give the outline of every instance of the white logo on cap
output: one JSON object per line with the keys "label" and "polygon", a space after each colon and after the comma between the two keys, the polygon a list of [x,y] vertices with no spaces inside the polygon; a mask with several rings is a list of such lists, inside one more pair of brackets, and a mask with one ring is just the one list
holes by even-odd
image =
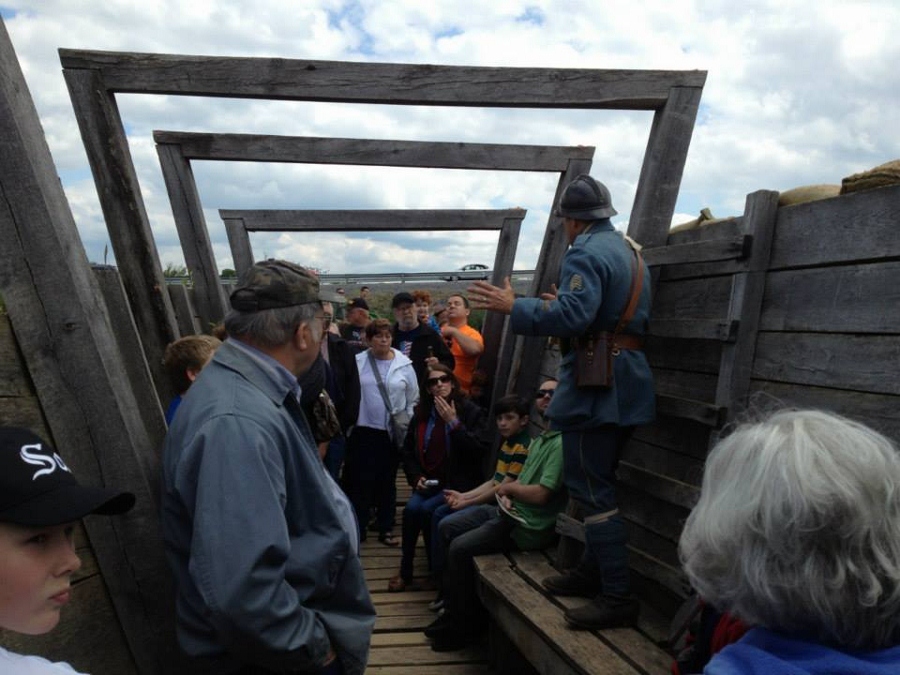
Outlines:
{"label": "white logo on cap", "polygon": [[39,443],[22,446],[20,450],[20,456],[26,463],[45,468],[36,471],[32,479],[32,481],[43,475],[47,475],[53,473],[57,467],[67,472],[71,473],[69,469],[59,455],[54,452],[52,456],[39,453],[42,449],[42,445]]}

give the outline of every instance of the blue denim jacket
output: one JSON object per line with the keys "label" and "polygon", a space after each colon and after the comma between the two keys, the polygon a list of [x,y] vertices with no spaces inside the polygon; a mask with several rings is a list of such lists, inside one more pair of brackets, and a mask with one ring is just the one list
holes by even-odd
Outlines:
{"label": "blue denim jacket", "polygon": [[[535,298],[520,298],[515,301],[511,317],[511,329],[517,334],[568,337],[574,337],[601,331],[613,331],[628,300],[632,274],[632,251],[622,236],[606,218],[593,223],[575,239],[562,261],[558,297],[551,302]],[[655,418],[655,396],[652,375],[644,352],[635,350],[623,350],[614,360],[614,385],[608,389],[578,389],[575,385],[575,354],[572,350],[561,359],[558,388],[546,415],[551,421],[552,428],[568,431],[589,429],[606,424],[630,426],[648,423]],[[623,331],[628,334],[645,335],[651,304],[651,283],[649,271],[645,269],[645,277],[639,303],[632,319]]]}
{"label": "blue denim jacket", "polygon": [[274,670],[317,670],[333,648],[348,675],[364,673],[375,616],[359,559],[336,502],[333,482],[319,459],[313,437],[291,390],[291,377],[283,378],[230,340],[224,344],[187,393],[164,443],[161,517],[166,553],[177,582],[176,612],[179,643],[184,651],[225,674],[246,663]]}

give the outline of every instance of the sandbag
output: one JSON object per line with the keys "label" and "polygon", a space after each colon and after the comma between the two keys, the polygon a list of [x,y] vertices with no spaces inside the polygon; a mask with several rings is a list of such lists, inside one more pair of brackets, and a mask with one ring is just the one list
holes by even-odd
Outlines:
{"label": "sandbag", "polygon": [[887,186],[900,184],[900,160],[893,160],[864,172],[854,174],[843,179],[840,194],[847,194]]}

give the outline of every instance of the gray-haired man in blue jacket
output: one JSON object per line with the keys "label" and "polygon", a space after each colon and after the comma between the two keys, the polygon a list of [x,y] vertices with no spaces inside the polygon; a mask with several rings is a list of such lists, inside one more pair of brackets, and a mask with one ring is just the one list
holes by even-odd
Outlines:
{"label": "gray-haired man in blue jacket", "polygon": [[[576,387],[576,349],[569,349],[561,359],[558,388],[547,413],[552,428],[562,430],[565,483],[570,495],[585,512],[585,553],[580,565],[564,574],[545,579],[544,585],[550,592],[561,595],[581,595],[594,598],[589,604],[565,611],[566,620],[574,628],[598,629],[635,623],[640,605],[630,594],[625,522],[618,510],[615,488],[615,470],[622,450],[635,427],[655,419],[655,396],[650,368],[640,345],[647,326],[651,304],[650,275],[643,266],[643,278],[632,319],[622,328],[621,347],[614,357],[611,387]],[[518,334],[565,337],[564,346],[603,332],[613,332],[631,297],[636,258],[628,241],[615,230],[609,218],[616,214],[606,187],[588,175],[580,175],[564,189],[556,215],[561,217],[570,248],[562,261],[558,294],[516,299],[508,280],[503,288],[476,281],[469,290],[473,306],[511,315],[511,329]]]}
{"label": "gray-haired man in blue jacket", "polygon": [[226,675],[280,673],[362,674],[365,669],[375,616],[357,550],[357,526],[349,503],[319,459],[315,441],[301,408],[298,380],[318,356],[325,327],[318,280],[305,269],[284,261],[267,260],[250,268],[231,297],[232,309],[224,320],[229,337],[187,393],[165,441],[163,459],[162,523],[166,552],[177,582],[177,632],[180,646],[192,659],[193,671]]}

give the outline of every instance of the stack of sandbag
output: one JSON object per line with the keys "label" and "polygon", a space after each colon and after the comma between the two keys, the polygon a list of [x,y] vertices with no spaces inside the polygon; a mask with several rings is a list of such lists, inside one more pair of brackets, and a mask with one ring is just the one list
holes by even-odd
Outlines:
{"label": "stack of sandbag", "polygon": [[840,194],[847,194],[887,186],[900,184],[900,160],[894,160],[864,172],[854,174],[843,179]]}

